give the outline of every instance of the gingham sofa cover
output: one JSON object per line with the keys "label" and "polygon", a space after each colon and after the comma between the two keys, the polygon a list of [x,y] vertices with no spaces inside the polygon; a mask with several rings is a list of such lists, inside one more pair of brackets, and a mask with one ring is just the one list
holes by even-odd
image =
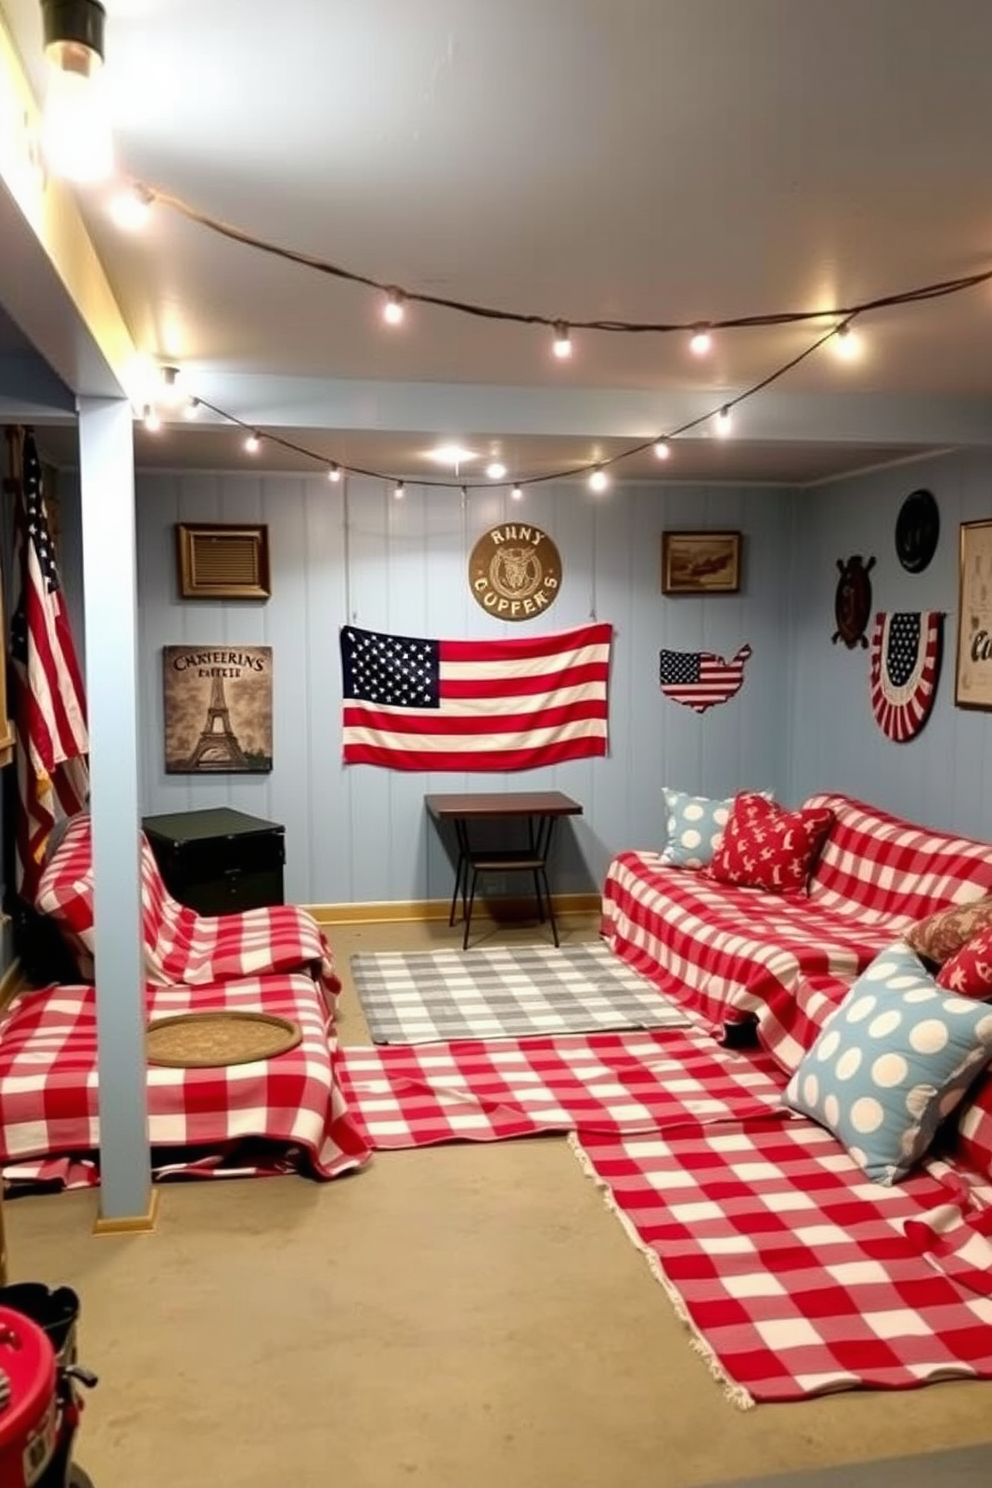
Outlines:
{"label": "gingham sofa cover", "polygon": [[[146,836],[140,833],[140,853],[144,955],[147,980],[154,985],[207,985],[239,978],[305,970],[320,981],[331,1014],[340,988],[329,945],[315,920],[305,910],[289,905],[264,907],[215,917],[201,915],[170,896]],[[94,941],[93,873],[89,813],[83,813],[72,819],[41,877],[35,907],[56,922],[75,955],[82,977],[92,981]]]}
{"label": "gingham sofa cover", "polygon": [[759,1040],[786,1070],[793,1069],[835,1001],[830,985],[857,975],[899,932],[937,908],[970,901],[992,891],[992,844],[951,836],[906,821],[846,795],[825,793],[809,797],[804,806],[830,808],[836,817],[807,894],[780,895],[720,883],[702,872],[663,866],[658,852],[623,851],[610,862],[603,889],[602,933],[613,950],[715,1029],[756,1019]]}

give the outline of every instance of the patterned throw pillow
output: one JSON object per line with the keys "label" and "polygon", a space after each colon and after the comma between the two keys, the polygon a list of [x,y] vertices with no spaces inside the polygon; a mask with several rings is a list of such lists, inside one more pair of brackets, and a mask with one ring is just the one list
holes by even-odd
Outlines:
{"label": "patterned throw pillow", "polygon": [[992,1007],[940,991],[916,954],[902,941],[879,954],[852,986],[838,1009],[831,1014],[785,1090],[785,1104],[830,1130],[870,1179],[889,1186],[901,1179],[927,1150],[941,1121],[959,1104],[969,1085],[992,1058]]}
{"label": "patterned throw pillow", "polygon": [[742,793],[737,797],[721,844],[709,866],[709,874],[717,880],[779,893],[795,892],[804,889],[835,818],[828,808],[806,808],[791,812],[755,793]]}
{"label": "patterned throw pillow", "polygon": [[734,803],[733,797],[722,800],[713,799],[665,788],[663,792],[666,810],[666,845],[661,855],[663,865],[698,870],[708,864],[719,846]]}
{"label": "patterned throw pillow", "polygon": [[936,912],[914,925],[904,933],[904,940],[924,959],[941,965],[957,953],[977,933],[992,925],[992,896],[987,896],[965,905],[955,905]]}
{"label": "patterned throw pillow", "polygon": [[937,985],[965,997],[984,999],[992,997],[992,924],[980,931],[959,948],[957,952],[944,963],[937,976]]}

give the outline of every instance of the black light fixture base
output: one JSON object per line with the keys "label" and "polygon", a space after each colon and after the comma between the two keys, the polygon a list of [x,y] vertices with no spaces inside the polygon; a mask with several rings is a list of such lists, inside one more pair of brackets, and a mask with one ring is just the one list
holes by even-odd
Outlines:
{"label": "black light fixture base", "polygon": [[104,54],[104,29],[106,14],[104,6],[97,0],[41,0],[44,44],[46,50],[61,43],[71,43],[85,48],[103,60]]}

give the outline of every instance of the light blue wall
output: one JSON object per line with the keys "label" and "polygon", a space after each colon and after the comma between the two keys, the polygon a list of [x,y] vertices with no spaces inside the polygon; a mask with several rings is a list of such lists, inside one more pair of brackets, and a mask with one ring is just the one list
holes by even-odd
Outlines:
{"label": "light blue wall", "polygon": [[[954,659],[958,612],[958,546],[960,522],[992,517],[992,455],[976,453],[939,457],[818,488],[796,497],[796,541],[791,623],[794,635],[794,671],[789,703],[790,752],[789,791],[797,799],[816,789],[838,787],[909,818],[971,835],[992,837],[992,714],[954,707]],[[890,742],[877,726],[870,708],[868,651],[831,644],[837,571],[835,561],[855,553],[877,558],[871,574],[874,611],[944,610],[944,661],[931,717],[917,738],[901,745]],[[893,540],[897,516],[904,497],[921,485],[933,491],[940,509],[941,535],[934,559],[922,573],[911,574],[900,565]]]}
{"label": "light blue wall", "polygon": [[[352,479],[346,493],[319,476],[139,475],[137,483],[142,804],[146,814],[224,804],[284,823],[287,835],[286,896],[307,903],[445,899],[451,891],[451,865],[424,813],[423,795],[431,790],[560,788],[583,802],[584,816],[563,829],[555,878],[561,892],[597,889],[610,855],[621,847],[662,841],[661,785],[723,794],[745,785],[783,787],[788,767],[781,687],[789,666],[788,585],[791,503],[781,490],[713,486],[618,486],[596,498],[583,485],[561,484],[532,489],[518,505],[499,492],[426,491],[413,485],[400,503],[383,483]],[[498,637],[517,628],[494,620],[473,601],[467,583],[468,556],[479,535],[505,521],[531,521],[552,536],[561,554],[565,583],[552,609],[532,624],[546,633],[596,618],[614,625],[609,757],[509,776],[404,773],[340,763],[339,625],[349,620],[371,629],[438,637]],[[163,767],[161,649],[163,644],[271,644],[274,676],[274,769],[269,777],[165,775]],[[179,521],[261,521],[269,525],[273,594],[268,603],[179,600],[177,593],[174,526]],[[745,535],[742,592],[736,596],[667,599],[660,593],[660,541],[665,527],[739,528]],[[661,647],[732,654],[746,640],[753,648],[742,690],[731,702],[700,716],[661,697],[657,656]]]}

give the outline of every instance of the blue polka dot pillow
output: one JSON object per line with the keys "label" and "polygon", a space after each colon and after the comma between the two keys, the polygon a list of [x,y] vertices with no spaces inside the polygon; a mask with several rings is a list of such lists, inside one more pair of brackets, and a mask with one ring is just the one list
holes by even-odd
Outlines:
{"label": "blue polka dot pillow", "polygon": [[722,843],[724,831],[734,805],[735,796],[725,799],[713,799],[666,788],[663,792],[666,811],[666,844],[661,856],[662,864],[691,869],[701,869],[709,864]]}
{"label": "blue polka dot pillow", "polygon": [[969,1085],[992,1058],[992,1006],[949,994],[938,988],[917,955],[902,941],[879,954],[858,979],[826,1023],[784,1092],[786,1104],[830,1130],[870,1179],[889,1186],[901,1179],[927,1150],[941,1121],[958,1105]]}

